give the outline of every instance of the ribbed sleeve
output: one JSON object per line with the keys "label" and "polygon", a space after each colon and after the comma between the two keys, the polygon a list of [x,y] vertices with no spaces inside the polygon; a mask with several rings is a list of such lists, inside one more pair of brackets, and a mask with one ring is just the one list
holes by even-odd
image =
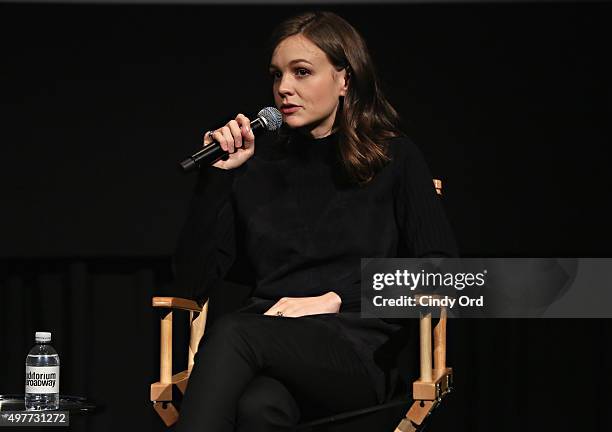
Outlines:
{"label": "ribbed sleeve", "polygon": [[433,178],[420,149],[408,139],[402,138],[395,143],[395,148],[399,181],[396,196],[396,216],[402,242],[408,257],[452,257],[458,254],[455,239],[443,208],[442,199],[436,192],[433,183]]}
{"label": "ribbed sleeve", "polygon": [[212,167],[205,167],[199,173],[198,178],[190,204],[188,215],[180,234],[174,259],[175,275],[175,294],[181,296],[195,299],[201,303],[206,300],[211,289],[224,278],[236,255],[236,239],[235,216],[231,196],[236,170],[225,170]]}

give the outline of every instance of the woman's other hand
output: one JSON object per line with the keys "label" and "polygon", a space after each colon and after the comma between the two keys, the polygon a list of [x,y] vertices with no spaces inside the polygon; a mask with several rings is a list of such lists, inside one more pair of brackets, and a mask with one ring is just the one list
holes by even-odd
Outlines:
{"label": "woman's other hand", "polygon": [[250,127],[250,120],[242,114],[238,114],[235,119],[228,122],[225,126],[210,133],[205,134],[203,142],[204,146],[211,144],[213,140],[218,142],[223,150],[229,153],[228,160],[220,160],[213,164],[214,167],[227,170],[239,167],[253,155],[255,150],[255,138],[253,132]]}
{"label": "woman's other hand", "polygon": [[338,313],[341,305],[341,299],[336,293],[331,291],[320,296],[308,297],[286,297],[281,299],[268,310],[263,315],[282,315],[284,317],[296,317],[319,314],[332,313]]}

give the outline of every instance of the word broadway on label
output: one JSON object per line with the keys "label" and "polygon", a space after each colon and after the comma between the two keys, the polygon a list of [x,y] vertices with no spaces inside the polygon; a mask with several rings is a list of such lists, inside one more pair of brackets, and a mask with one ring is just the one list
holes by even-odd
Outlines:
{"label": "word broadway on label", "polygon": [[55,372],[49,373],[44,373],[26,372],[26,385],[31,386],[47,386],[54,387],[57,377]]}

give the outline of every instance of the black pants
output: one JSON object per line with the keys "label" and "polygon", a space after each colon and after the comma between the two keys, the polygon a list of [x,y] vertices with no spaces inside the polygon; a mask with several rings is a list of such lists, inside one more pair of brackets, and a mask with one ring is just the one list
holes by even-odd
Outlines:
{"label": "black pants", "polygon": [[315,316],[295,318],[289,318],[248,313],[232,313],[221,318],[205,333],[196,356],[196,360],[181,409],[180,419],[176,430],[180,432],[223,432],[290,431],[300,421],[373,405],[378,403],[371,379],[351,345],[331,326]]}

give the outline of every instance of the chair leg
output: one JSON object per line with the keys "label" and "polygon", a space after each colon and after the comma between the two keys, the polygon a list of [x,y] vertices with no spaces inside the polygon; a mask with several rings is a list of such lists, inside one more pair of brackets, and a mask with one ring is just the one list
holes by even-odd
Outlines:
{"label": "chair leg", "polygon": [[405,418],[400,421],[394,432],[415,432],[416,430],[415,426],[412,423],[409,419]]}
{"label": "chair leg", "polygon": [[422,428],[425,420],[427,417],[436,406],[436,401],[427,401],[415,400],[407,413],[405,418],[401,420],[394,432],[413,432]]}
{"label": "chair leg", "polygon": [[172,373],[172,333],[173,311],[168,311],[161,321],[160,342],[161,351],[160,349],[160,382],[166,384],[171,383]]}
{"label": "chair leg", "polygon": [[179,414],[177,410],[172,403],[168,402],[167,403],[161,402],[155,402],[153,405],[154,409],[158,414],[167,427],[174,425],[178,420]]}

